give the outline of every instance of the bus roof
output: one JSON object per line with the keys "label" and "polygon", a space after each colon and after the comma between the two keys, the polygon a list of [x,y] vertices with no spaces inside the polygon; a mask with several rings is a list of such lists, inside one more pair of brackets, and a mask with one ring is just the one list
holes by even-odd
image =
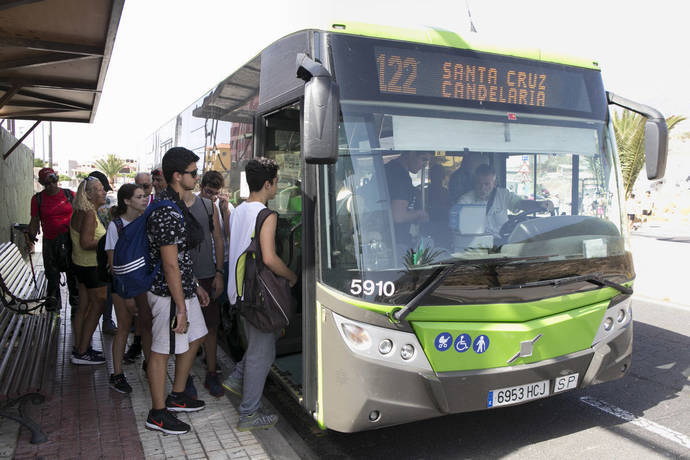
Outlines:
{"label": "bus roof", "polygon": [[591,69],[600,70],[598,63],[591,60],[551,53],[540,49],[513,49],[486,43],[473,34],[469,37],[463,37],[458,33],[439,28],[430,27],[410,28],[369,24],[356,22],[334,22],[324,29],[328,32],[396,40],[479,51],[567,65]]}

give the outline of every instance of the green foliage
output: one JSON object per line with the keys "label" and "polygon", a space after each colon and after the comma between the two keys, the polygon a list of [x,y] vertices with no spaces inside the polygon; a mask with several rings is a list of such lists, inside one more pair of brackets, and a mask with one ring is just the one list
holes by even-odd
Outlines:
{"label": "green foliage", "polygon": [[96,168],[105,174],[108,178],[111,185],[115,183],[115,179],[119,173],[122,168],[126,165],[125,161],[119,158],[114,154],[108,154],[105,159],[101,159],[95,162]]}
{"label": "green foliage", "polygon": [[88,175],[88,173],[82,172],[77,172],[76,175],[77,179],[81,180],[85,179]]}
{"label": "green foliage", "polygon": [[66,175],[62,174],[59,175],[59,180],[60,182],[64,182],[71,181],[72,179],[72,178]]}
{"label": "green foliage", "polygon": [[45,162],[42,159],[38,158],[34,158],[34,167],[42,168],[45,166]]}
{"label": "green foliage", "polygon": [[[620,160],[626,199],[629,198],[636,180],[645,163],[644,150],[644,135],[646,118],[631,111],[625,110],[620,113],[614,112],[613,123]],[[668,131],[670,132],[674,126],[686,119],[684,116],[673,115],[666,119]]]}

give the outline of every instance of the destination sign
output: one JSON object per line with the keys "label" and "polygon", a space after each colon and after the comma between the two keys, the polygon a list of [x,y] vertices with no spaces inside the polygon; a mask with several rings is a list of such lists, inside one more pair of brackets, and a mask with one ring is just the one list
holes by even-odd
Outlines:
{"label": "destination sign", "polygon": [[542,65],[510,59],[497,58],[486,54],[469,56],[385,47],[374,47],[378,78],[378,90],[380,94],[434,97],[456,100],[486,103],[509,104],[520,106],[552,108],[589,112],[591,108],[583,74],[577,70],[569,70],[563,66]]}

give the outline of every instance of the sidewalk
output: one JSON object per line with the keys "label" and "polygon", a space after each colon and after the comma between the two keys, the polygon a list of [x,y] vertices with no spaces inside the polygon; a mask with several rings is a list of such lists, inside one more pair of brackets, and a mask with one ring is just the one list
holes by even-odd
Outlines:
{"label": "sidewalk", "polygon": [[[239,416],[229,397],[213,398],[203,386],[205,371],[200,359],[196,360],[192,371],[200,398],[206,402],[206,409],[196,413],[179,415],[179,418],[192,426],[192,430],[183,436],[168,436],[145,429],[144,422],[150,407],[150,395],[146,378],[141,368],[141,358],[136,363],[124,366],[124,371],[133,391],[131,395],[122,395],[108,386],[109,365],[76,366],[70,363],[72,335],[68,306],[63,306],[56,372],[52,395],[44,404],[36,406],[27,405],[27,413],[40,425],[48,438],[48,442],[36,445],[30,444],[30,432],[13,421],[0,418],[0,458],[52,458],[165,459],[169,458],[190,459],[204,458],[221,459],[267,459],[271,458],[252,432],[240,432],[235,429]],[[93,346],[110,355],[112,336],[102,335],[99,327],[94,335]],[[226,376],[233,363],[219,347],[219,363]],[[168,391],[171,387],[174,374],[174,360],[170,359],[168,367]]]}

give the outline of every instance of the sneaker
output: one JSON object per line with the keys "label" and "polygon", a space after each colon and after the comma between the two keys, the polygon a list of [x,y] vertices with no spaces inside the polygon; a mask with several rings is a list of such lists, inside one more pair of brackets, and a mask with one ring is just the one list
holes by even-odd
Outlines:
{"label": "sneaker", "polygon": [[231,375],[224,380],[222,384],[223,388],[238,396],[242,396],[243,392],[243,382]]}
{"label": "sneaker", "polygon": [[119,392],[124,394],[128,394],[132,392],[132,387],[128,383],[123,373],[115,375],[111,374],[109,379],[110,387]]}
{"label": "sneaker", "polygon": [[141,344],[134,342],[130,346],[126,352],[123,357],[123,361],[128,364],[135,362],[140,356],[142,351]]}
{"label": "sneaker", "polygon": [[193,382],[193,378],[190,374],[186,382],[184,393],[186,395],[190,398],[196,400],[198,396],[198,393]]}
{"label": "sneaker", "polygon": [[218,379],[217,373],[213,372],[208,372],[205,379],[204,385],[208,390],[211,395],[215,397],[221,397],[224,393],[223,388],[220,383]]}
{"label": "sneaker", "polygon": [[193,399],[184,393],[181,393],[177,395],[170,393],[166,399],[166,406],[169,411],[174,412],[193,412],[202,410],[205,406],[204,401]]}
{"label": "sneaker", "polygon": [[[90,345],[87,349],[87,353],[97,356],[104,356],[104,355],[103,351],[93,349]],[[73,345],[72,351],[72,355],[74,355],[78,354],[77,347]]]}
{"label": "sneaker", "polygon": [[99,356],[92,354],[87,351],[86,353],[82,354],[75,352],[71,355],[71,363],[81,365],[90,365],[105,364],[105,357]]}
{"label": "sneaker", "polygon": [[184,422],[180,421],[174,414],[167,410],[162,411],[161,415],[155,416],[152,414],[154,410],[150,410],[145,425],[147,429],[151,430],[160,431],[166,434],[181,435],[190,431],[190,426]]}
{"label": "sneaker", "polygon": [[87,352],[96,356],[104,356],[104,352],[101,350],[97,350],[89,346],[89,349],[88,347]]}
{"label": "sneaker", "polygon": [[257,410],[254,414],[241,416],[238,425],[238,431],[248,431],[256,429],[267,429],[272,427],[278,422],[278,416],[262,412],[262,410]]}
{"label": "sneaker", "polygon": [[102,332],[105,334],[112,335],[116,335],[118,330],[117,327],[112,320],[107,320],[102,322]]}

